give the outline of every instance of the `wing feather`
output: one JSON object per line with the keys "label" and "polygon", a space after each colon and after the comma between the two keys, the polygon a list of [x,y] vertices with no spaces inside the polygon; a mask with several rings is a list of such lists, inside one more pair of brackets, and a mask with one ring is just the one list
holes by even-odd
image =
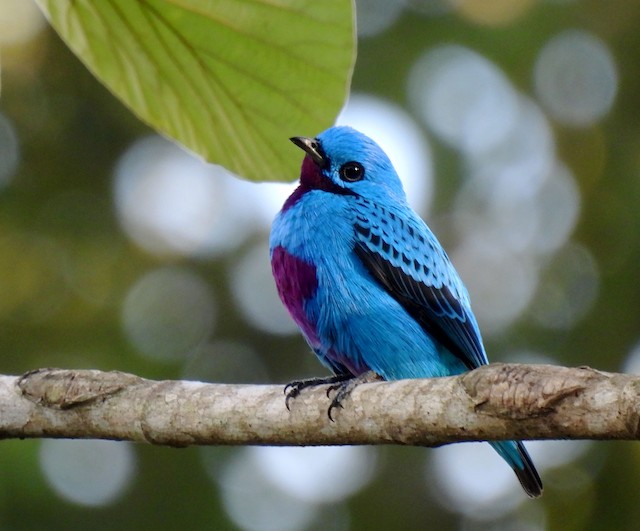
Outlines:
{"label": "wing feather", "polygon": [[477,324],[470,307],[468,294],[445,252],[427,226],[416,215],[409,218],[388,212],[366,200],[359,198],[359,210],[355,225],[356,245],[354,251],[365,267],[393,298],[397,300],[420,325],[423,329],[443,345],[470,369],[486,364],[487,360]]}

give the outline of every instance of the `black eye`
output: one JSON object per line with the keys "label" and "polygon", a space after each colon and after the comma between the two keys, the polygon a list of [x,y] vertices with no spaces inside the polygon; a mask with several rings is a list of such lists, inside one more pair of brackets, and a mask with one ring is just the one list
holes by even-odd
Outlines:
{"label": "black eye", "polygon": [[347,182],[354,182],[362,180],[364,177],[365,172],[364,168],[360,163],[352,161],[353,162],[348,162],[342,165],[339,172],[341,179]]}

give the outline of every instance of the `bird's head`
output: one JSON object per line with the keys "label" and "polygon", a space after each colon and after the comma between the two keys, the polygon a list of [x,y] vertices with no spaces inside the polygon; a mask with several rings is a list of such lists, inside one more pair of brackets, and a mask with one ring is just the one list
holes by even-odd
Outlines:
{"label": "bird's head", "polygon": [[359,195],[373,199],[380,196],[391,197],[404,202],[405,196],[401,183],[391,162],[380,146],[367,136],[349,127],[337,126],[326,130],[314,138],[294,137],[290,140],[307,153],[302,165],[300,178],[301,188],[308,190],[322,190],[341,195]]}

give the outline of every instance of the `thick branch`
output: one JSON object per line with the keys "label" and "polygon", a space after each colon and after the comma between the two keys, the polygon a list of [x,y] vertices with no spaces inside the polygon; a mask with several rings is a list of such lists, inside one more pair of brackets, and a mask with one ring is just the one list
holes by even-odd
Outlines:
{"label": "thick branch", "polygon": [[335,423],[327,418],[328,400],[325,387],[306,390],[291,403],[291,411],[286,410],[282,385],[229,385],[179,381],[153,381],[118,372],[47,369],[30,372],[20,377],[0,376],[0,438],[56,437],[128,440],[178,446],[197,444],[233,445],[254,444],[281,445],[376,444],[391,443],[431,446],[466,440],[574,438],[603,439],[639,439],[640,377],[599,372],[588,368],[568,368],[544,365],[515,365],[493,364],[456,377],[363,384],[356,388],[340,409],[334,411]]}

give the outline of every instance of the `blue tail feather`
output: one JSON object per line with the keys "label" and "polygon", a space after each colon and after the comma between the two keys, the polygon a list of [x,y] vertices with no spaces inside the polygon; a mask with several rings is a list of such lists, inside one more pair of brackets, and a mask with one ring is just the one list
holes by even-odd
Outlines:
{"label": "blue tail feather", "polygon": [[523,444],[519,441],[502,441],[498,442],[489,442],[496,451],[511,467],[514,471],[527,495],[532,498],[538,498],[542,493],[542,481],[528,453]]}

